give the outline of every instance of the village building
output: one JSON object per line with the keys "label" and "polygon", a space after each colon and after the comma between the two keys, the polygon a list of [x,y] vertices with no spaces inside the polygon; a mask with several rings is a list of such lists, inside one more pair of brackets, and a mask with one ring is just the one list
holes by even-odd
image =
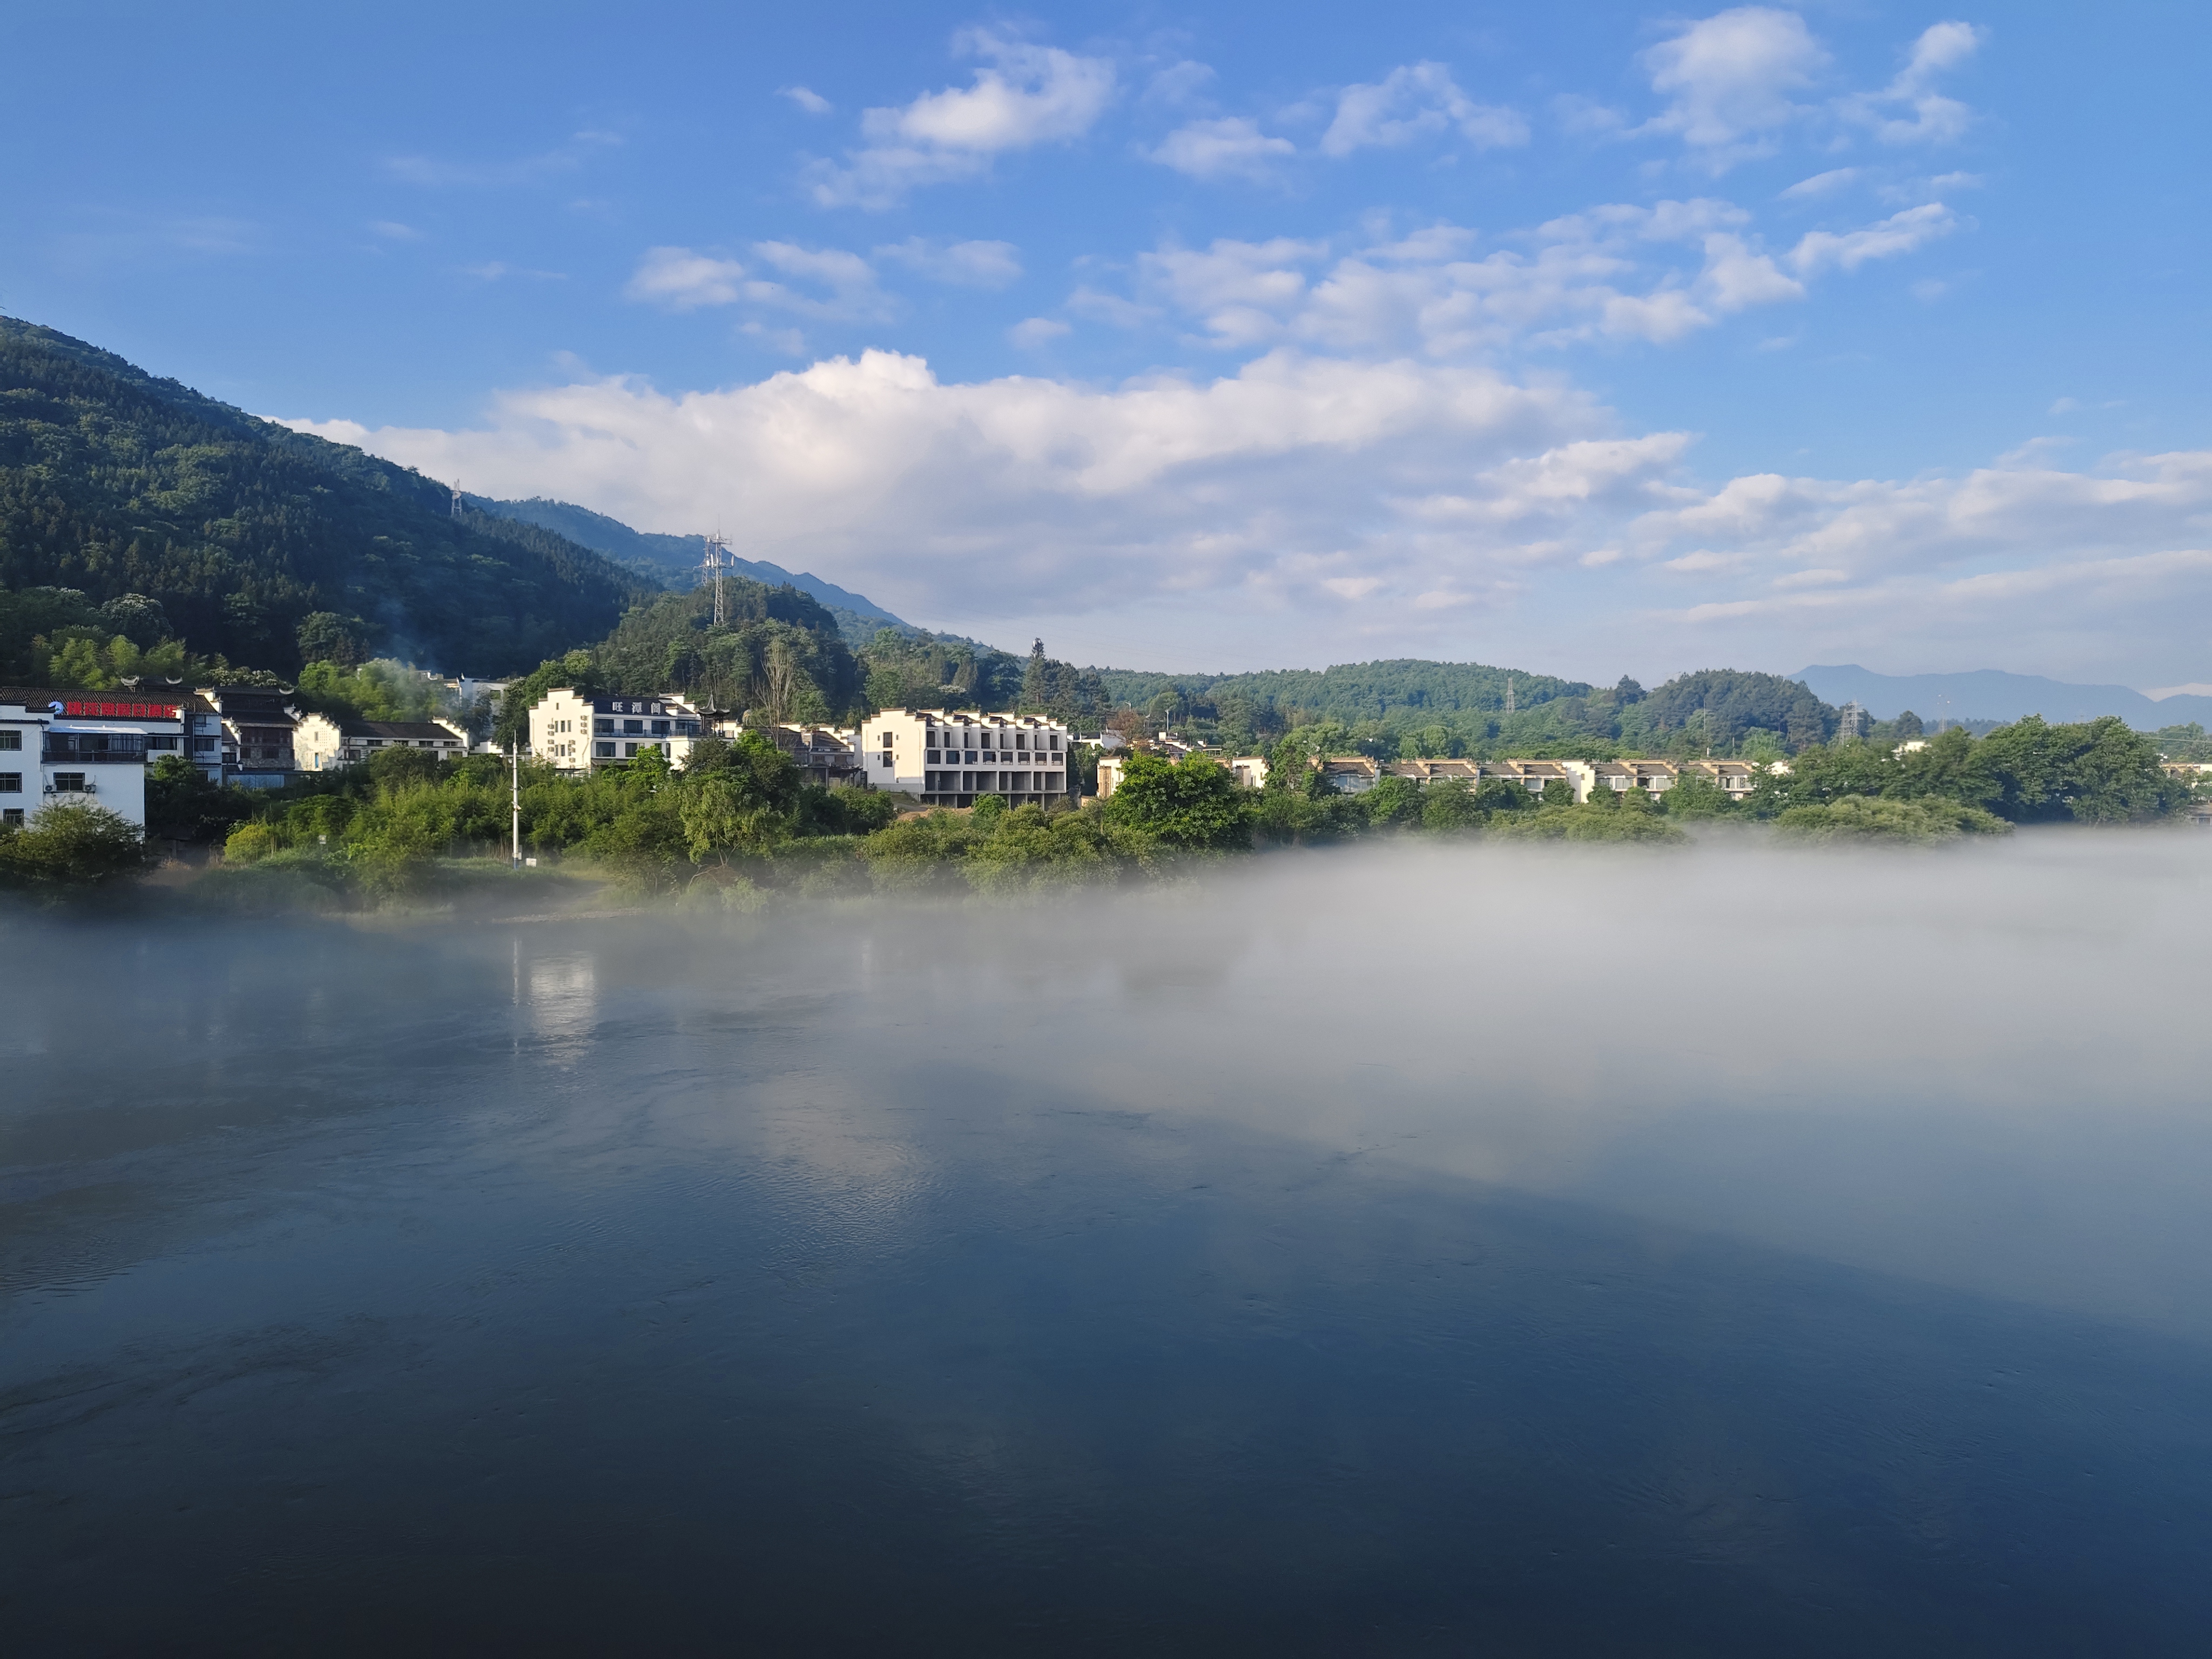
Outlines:
{"label": "village building", "polygon": [[1317,762],[1317,768],[1328,787],[1339,793],[1361,793],[1373,788],[1382,776],[1381,765],[1373,758],[1364,756],[1336,756],[1322,757]]}
{"label": "village building", "polygon": [[469,739],[465,727],[444,720],[415,722],[373,721],[352,717],[311,714],[301,716],[294,731],[294,754],[299,770],[323,771],[362,763],[386,749],[402,748],[428,751],[442,760],[458,759],[469,751]]}
{"label": "village building", "polygon": [[0,823],[24,827],[46,806],[62,801],[89,799],[143,830],[146,821],[146,770],[151,760],[185,752],[186,708],[181,694],[147,696],[126,690],[100,692],[0,688]]}
{"label": "village building", "polygon": [[863,780],[868,787],[913,794],[925,805],[967,807],[982,794],[995,794],[1012,805],[1066,803],[1070,798],[1066,768],[1073,742],[1068,726],[1045,715],[894,709],[869,717],[860,730]]}
{"label": "village building", "polygon": [[674,693],[596,695],[565,686],[550,690],[529,712],[529,752],[563,772],[581,775],[634,761],[644,751],[656,748],[679,769],[688,760],[693,741],[707,732],[700,711]]}
{"label": "village building", "polygon": [[1682,775],[1700,777],[1715,785],[1733,799],[1747,796],[1756,787],[1758,769],[1753,762],[1705,759],[1687,762],[1681,769]]}
{"label": "village building", "polygon": [[1579,804],[1587,801],[1596,775],[1590,763],[1574,761],[1510,759],[1481,762],[1479,770],[1482,779],[1518,783],[1534,795],[1553,804]]}
{"label": "village building", "polygon": [[203,687],[198,692],[219,719],[222,781],[251,788],[279,788],[289,781],[295,770],[293,738],[300,712],[290,692],[258,687]]}
{"label": "village building", "polygon": [[866,784],[866,772],[860,752],[860,730],[807,723],[746,724],[735,716],[711,716],[707,724],[710,733],[732,742],[748,731],[765,738],[796,763],[805,781],[825,787]]}
{"label": "village building", "polygon": [[1480,781],[1480,763],[1471,760],[1451,758],[1419,758],[1393,762],[1385,769],[1388,775],[1406,779],[1425,786],[1434,783],[1457,782],[1474,787]]}
{"label": "village building", "polygon": [[1638,787],[1656,797],[1673,787],[1680,775],[1680,769],[1673,763],[1662,760],[1625,759],[1591,763],[1598,785],[1620,793]]}
{"label": "village building", "polygon": [[[1255,789],[1265,787],[1269,774],[1269,763],[1263,756],[1232,757],[1220,751],[1189,749],[1185,757],[1205,760],[1225,768],[1240,787]],[[1100,800],[1109,799],[1117,788],[1126,771],[1127,756],[1110,754],[1102,756],[1097,763],[1096,793]]]}

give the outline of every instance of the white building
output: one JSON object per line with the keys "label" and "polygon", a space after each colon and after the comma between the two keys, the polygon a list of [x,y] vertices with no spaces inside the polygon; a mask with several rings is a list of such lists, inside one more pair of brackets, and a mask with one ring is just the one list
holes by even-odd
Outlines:
{"label": "white building", "polygon": [[0,692],[0,823],[26,826],[45,806],[61,801],[88,799],[112,811],[143,830],[146,819],[146,768],[150,758],[184,751],[185,704],[178,698],[143,697],[128,691],[92,692],[8,690]]}
{"label": "white building", "polygon": [[458,759],[470,751],[465,729],[452,721],[386,722],[313,714],[301,717],[294,730],[294,753],[299,769],[322,771],[361,763],[387,748],[406,748],[431,752],[442,760]]}
{"label": "white building", "polygon": [[1067,764],[1073,742],[1067,726],[1044,715],[893,709],[872,716],[860,727],[860,751],[865,781],[869,787],[913,794],[926,805],[968,807],[982,794],[997,794],[1011,805],[1060,803],[1068,801]]}
{"label": "white building", "polygon": [[293,736],[300,714],[290,693],[258,687],[203,687],[198,694],[220,717],[222,779],[250,788],[279,788],[289,782],[295,769]]}
{"label": "white building", "polygon": [[692,742],[706,732],[701,714],[689,702],[672,693],[592,696],[570,687],[550,690],[529,712],[530,753],[564,772],[585,773],[634,761],[645,750],[656,746],[679,768],[689,757]]}

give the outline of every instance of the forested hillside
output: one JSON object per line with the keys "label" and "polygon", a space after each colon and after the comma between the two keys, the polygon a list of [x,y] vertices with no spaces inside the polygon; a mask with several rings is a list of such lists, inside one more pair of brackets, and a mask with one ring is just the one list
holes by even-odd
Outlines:
{"label": "forested hillside", "polygon": [[[682,536],[639,532],[617,520],[571,503],[540,497],[507,501],[466,495],[467,504],[501,517],[538,525],[676,588],[688,588],[696,581],[705,555],[704,537],[697,534]],[[849,643],[856,647],[867,641],[884,624],[905,630],[910,625],[866,598],[808,573],[793,573],[775,563],[732,557],[725,568],[771,588],[787,585],[818,601],[836,618]]]}
{"label": "forested hillside", "polygon": [[51,329],[0,317],[0,590],[78,589],[94,608],[136,593],[155,601],[168,628],[196,653],[288,672],[308,659],[396,654],[450,672],[511,673],[608,630],[655,583],[540,526],[480,514],[452,517],[448,489],[404,468],[253,417]]}

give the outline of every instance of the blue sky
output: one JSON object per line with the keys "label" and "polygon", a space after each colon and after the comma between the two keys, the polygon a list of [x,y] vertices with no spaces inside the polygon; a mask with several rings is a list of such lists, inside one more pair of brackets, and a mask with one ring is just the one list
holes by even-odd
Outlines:
{"label": "blue sky", "polygon": [[721,526],[746,554],[817,571],[925,623],[1121,665],[1224,669],[1417,654],[1502,661],[1592,678],[1852,659],[1895,672],[1992,666],[2161,688],[2212,681],[2212,433],[2208,433],[2203,8],[1239,6],[419,8],[30,6],[15,10],[0,303],[232,400],[501,495],[557,495],[666,532]]}

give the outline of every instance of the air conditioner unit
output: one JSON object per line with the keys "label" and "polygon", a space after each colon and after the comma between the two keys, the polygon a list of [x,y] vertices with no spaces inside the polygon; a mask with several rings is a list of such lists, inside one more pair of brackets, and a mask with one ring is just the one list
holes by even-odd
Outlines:
{"label": "air conditioner unit", "polygon": [[89,794],[97,793],[97,786],[95,781],[88,779],[82,787],[82,793]]}

